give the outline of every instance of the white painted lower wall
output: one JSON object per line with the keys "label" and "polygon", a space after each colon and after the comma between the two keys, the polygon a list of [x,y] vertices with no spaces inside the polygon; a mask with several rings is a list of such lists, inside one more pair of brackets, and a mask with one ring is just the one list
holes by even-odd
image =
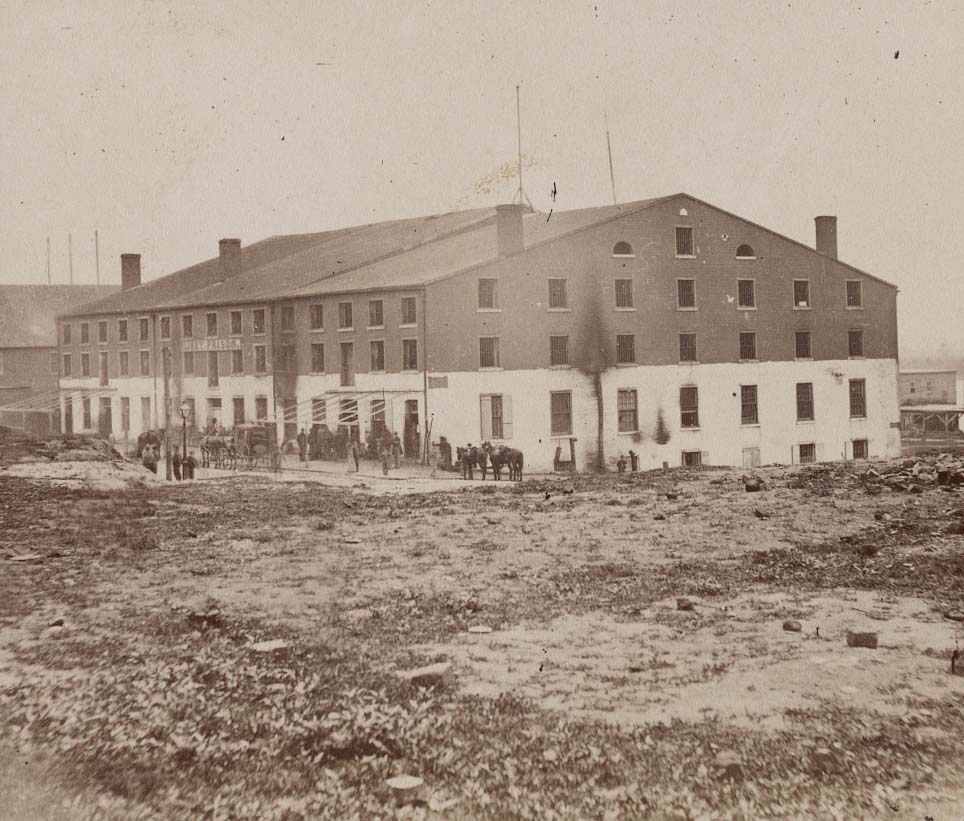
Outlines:
{"label": "white painted lower wall", "polygon": [[[639,455],[641,469],[681,465],[683,451],[699,451],[705,465],[743,465],[745,449],[758,448],[760,464],[789,464],[799,459],[799,444],[815,444],[817,461],[852,458],[852,440],[866,438],[870,458],[900,454],[899,419],[896,360],[856,360],[705,364],[689,366],[616,367],[601,376],[603,399],[603,443],[606,465],[612,469],[620,453],[627,458],[631,449]],[[493,371],[435,374],[447,377],[448,388],[428,390],[429,412],[436,417],[433,440],[444,434],[452,444],[477,443],[482,439],[480,395],[497,393],[511,400],[512,433],[504,443],[524,451],[527,470],[551,471],[557,446],[562,446],[562,458],[569,458],[569,437],[551,435],[550,392],[572,390],[572,434],[576,439],[577,469],[591,469],[597,452],[597,409],[591,376],[575,370],[540,369],[521,371]],[[618,432],[617,393],[619,389],[636,389],[638,430],[632,433]],[[699,397],[699,428],[681,428],[679,389],[686,385],[696,385]],[[796,422],[796,385],[799,381],[813,383],[814,422]],[[758,385],[758,425],[741,425],[740,386]],[[850,418],[849,379],[866,379],[866,418]],[[660,445],[653,439],[660,409],[670,440]]]}
{"label": "white painted lower wall", "polygon": [[[700,451],[704,465],[742,465],[756,447],[760,463],[789,464],[799,459],[799,445],[814,443],[818,461],[852,458],[854,440],[866,440],[870,458],[900,455],[897,360],[844,360],[615,367],[602,374],[600,381],[603,398],[603,444],[606,466],[611,469],[620,455],[637,452],[641,469],[680,465],[684,451]],[[422,434],[429,418],[433,443],[444,435],[453,446],[482,442],[481,396],[501,394],[512,435],[501,441],[524,452],[527,471],[552,471],[557,447],[568,460],[570,436],[574,437],[578,470],[592,469],[597,451],[597,405],[591,376],[572,368],[432,373],[429,380],[427,418],[421,373],[357,374],[354,387],[341,387],[338,374],[299,375],[296,388],[298,428],[310,428],[313,420],[312,400],[325,396],[327,422],[334,431],[342,394],[357,399],[363,436],[370,428],[371,401],[384,398],[388,427],[403,432],[406,400],[416,400]],[[223,424],[233,425],[233,397],[244,398],[246,420],[254,420],[256,397],[267,397],[269,417],[283,412],[274,406],[272,376],[222,376],[217,387],[208,386],[206,377],[187,377],[171,382],[174,413],[183,396],[194,397],[199,425],[208,418],[208,398],[221,397]],[[148,376],[110,380],[113,436],[122,438],[120,398],[130,397],[130,435],[163,424],[163,387]],[[61,380],[62,412],[67,401],[73,401],[74,431],[83,431],[81,390],[102,391],[96,378]],[[572,434],[555,436],[551,433],[550,392],[572,391]],[[618,431],[617,392],[622,388],[636,390],[638,431]],[[687,384],[697,386],[699,398],[699,428],[681,428],[679,389]],[[740,385],[757,384],[759,424],[741,425]],[[815,421],[796,422],[796,383],[813,383]],[[850,418],[849,383],[851,379],[866,379],[866,418]],[[670,439],[659,445],[654,438],[659,411]],[[91,399],[91,431],[98,431],[99,398]],[[142,397],[150,397],[150,419],[142,416]]]}

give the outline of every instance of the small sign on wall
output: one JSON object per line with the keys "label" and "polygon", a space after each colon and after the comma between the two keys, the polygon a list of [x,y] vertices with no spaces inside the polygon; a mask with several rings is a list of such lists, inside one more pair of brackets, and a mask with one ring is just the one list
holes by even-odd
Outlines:
{"label": "small sign on wall", "polygon": [[184,351],[189,352],[240,350],[242,347],[241,340],[236,338],[228,339],[223,339],[211,338],[213,339],[185,340],[181,343]]}
{"label": "small sign on wall", "polygon": [[448,389],[448,376],[428,376],[428,387],[434,389]]}

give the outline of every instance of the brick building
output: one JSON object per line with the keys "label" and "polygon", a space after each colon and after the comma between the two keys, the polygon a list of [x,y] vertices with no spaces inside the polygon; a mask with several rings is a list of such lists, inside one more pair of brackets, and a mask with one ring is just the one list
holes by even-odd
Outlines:
{"label": "brick building", "polygon": [[139,257],[123,258],[124,291],[61,318],[62,394],[69,417],[120,436],[163,423],[163,360],[170,351],[172,405],[188,400],[198,421],[216,417],[226,425],[254,418],[275,419],[287,435],[314,424],[390,427],[402,435],[409,453],[416,456],[428,419],[432,440],[505,442],[524,451],[530,469],[549,470],[574,453],[578,468],[609,464],[631,449],[640,455],[642,469],[668,464],[734,464],[785,463],[897,454],[900,448],[897,373],[896,287],[836,259],[836,218],[817,217],[815,250],[683,193],[659,199],[545,215],[502,206],[315,234],[277,237],[242,248],[238,240],[221,240],[219,256],[159,280],[139,285]]}
{"label": "brick building", "polygon": [[926,369],[901,371],[899,375],[899,388],[900,402],[902,406],[943,404],[953,406],[957,405],[957,371],[953,369],[942,370]]}
{"label": "brick building", "polygon": [[118,290],[116,286],[64,285],[0,285],[0,424],[13,427],[20,427],[40,436],[59,429],[59,361],[57,349],[57,315]]}

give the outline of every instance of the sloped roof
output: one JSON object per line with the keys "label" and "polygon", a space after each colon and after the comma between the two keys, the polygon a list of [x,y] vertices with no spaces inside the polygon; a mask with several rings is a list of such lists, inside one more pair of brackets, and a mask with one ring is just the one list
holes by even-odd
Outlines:
{"label": "sloped roof", "polygon": [[[74,310],[68,316],[184,309],[195,306],[226,305],[356,291],[418,287],[498,259],[498,242],[494,208],[483,208],[316,233],[273,237],[242,248],[240,271],[224,280],[217,257]],[[543,214],[528,211],[523,218],[525,252],[540,245],[680,197],[696,202],[817,253],[812,248],[692,196],[680,193],[636,202]],[[837,260],[842,266],[891,286],[888,282]]]}
{"label": "sloped roof", "polygon": [[0,348],[29,347],[51,347],[57,345],[56,317],[81,305],[100,299],[119,290],[119,286],[101,285],[0,285]]}

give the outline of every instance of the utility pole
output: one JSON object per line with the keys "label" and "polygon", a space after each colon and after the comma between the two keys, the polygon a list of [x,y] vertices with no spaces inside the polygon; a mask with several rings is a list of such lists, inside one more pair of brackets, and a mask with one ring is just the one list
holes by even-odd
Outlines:
{"label": "utility pole", "polygon": [[164,347],[162,351],[164,382],[164,407],[165,429],[164,441],[165,463],[165,475],[167,480],[171,482],[172,476],[172,467],[170,451],[170,438],[171,412],[170,389],[171,361],[171,351],[169,347]]}
{"label": "utility pole", "polygon": [[532,205],[524,191],[523,185],[522,162],[521,121],[520,86],[516,85],[517,99],[517,121],[518,171],[519,187],[516,193],[519,199],[519,204],[524,206],[527,202],[531,210]]}
{"label": "utility pole", "polygon": [[617,202],[615,186],[612,153],[611,148],[610,135],[608,127],[608,116],[604,113],[607,146],[611,184],[613,203],[615,206]]}

